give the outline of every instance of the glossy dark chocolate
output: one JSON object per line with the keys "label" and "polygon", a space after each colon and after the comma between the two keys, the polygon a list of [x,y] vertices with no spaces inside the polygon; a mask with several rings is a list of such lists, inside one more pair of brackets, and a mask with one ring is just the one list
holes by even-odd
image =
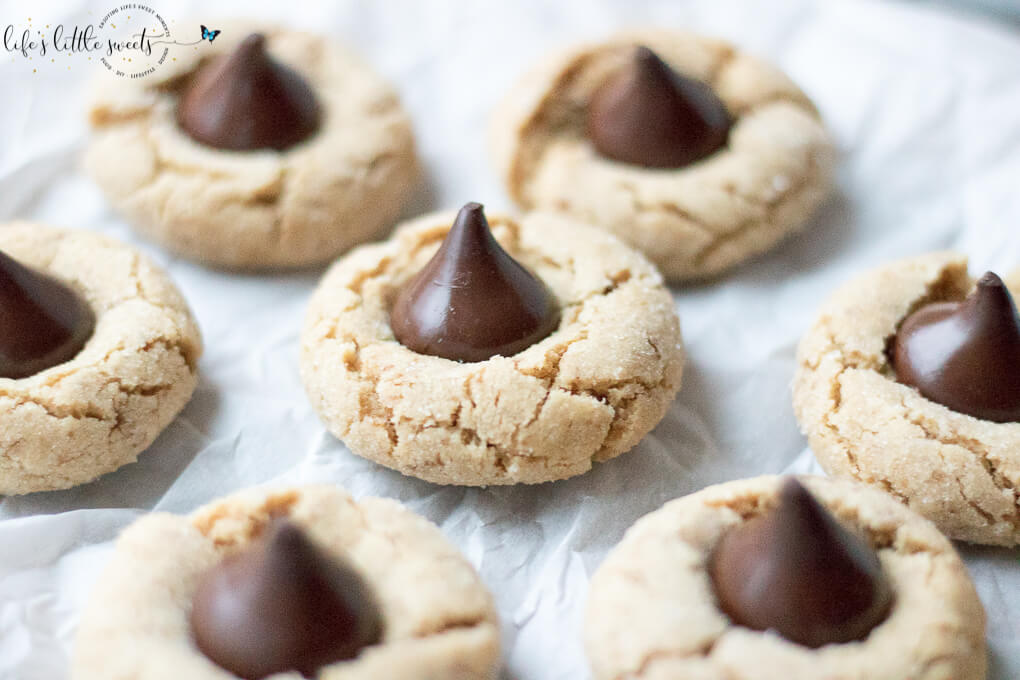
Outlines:
{"label": "glossy dark chocolate", "polygon": [[916,387],[923,396],[958,412],[994,422],[1020,422],[1020,320],[1012,297],[998,276],[988,271],[979,281],[973,293],[962,302],[933,303],[920,308],[903,321],[890,347],[890,355],[897,377],[901,382]]}
{"label": "glossy dark chocolate", "polygon": [[587,125],[588,136],[600,154],[610,159],[652,168],[679,168],[696,162],[712,154],[726,144],[732,121],[723,103],[706,84],[675,72],[648,47],[638,47],[625,67],[605,82],[595,93],[589,105]]}
{"label": "glossy dark chocolate", "polygon": [[399,293],[391,314],[391,326],[398,341],[416,352],[467,362],[481,361],[496,355],[511,356],[542,339],[558,326],[560,307],[545,285],[503,250],[493,236],[480,204],[468,203],[461,210],[439,250],[425,266]]}
{"label": "glossy dark chocolate", "polygon": [[778,504],[775,508],[732,529],[723,535],[710,558],[709,571],[720,607],[735,623],[756,630],[774,630],[790,641],[813,648],[864,639],[872,629],[886,618],[892,603],[892,591],[875,552],[859,537],[844,527],[793,477],[783,482]]}
{"label": "glossy dark chocolate", "polygon": [[205,66],[197,73],[178,103],[177,116],[179,126],[194,139],[209,146],[229,150],[286,149],[308,138],[319,126],[320,110],[314,92],[301,75],[275,60],[266,52],[264,35],[252,34],[243,40],[233,53],[219,58]]}
{"label": "glossy dark chocolate", "polygon": [[23,265],[0,251],[0,377],[17,379],[27,377],[69,360],[79,353],[94,331],[95,315],[90,307],[72,288],[52,277]]}
{"label": "glossy dark chocolate", "polygon": [[301,529],[287,519],[274,523],[268,536],[209,570],[202,578],[193,598],[191,625],[197,647],[216,664],[245,680],[259,680],[273,674],[295,671],[312,678],[322,666],[356,657],[362,649],[379,641],[383,625],[369,588],[357,573],[315,544]]}

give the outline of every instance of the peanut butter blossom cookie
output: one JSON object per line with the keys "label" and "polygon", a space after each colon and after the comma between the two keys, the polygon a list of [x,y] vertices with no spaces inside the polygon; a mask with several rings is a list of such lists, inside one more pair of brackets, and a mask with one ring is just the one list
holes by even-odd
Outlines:
{"label": "peanut butter blossom cookie", "polygon": [[546,59],[511,91],[494,115],[492,129],[493,152],[511,196],[525,208],[562,211],[609,230],[651,258],[669,281],[711,276],[769,248],[804,224],[832,188],[833,147],[812,103],[783,73],[723,42],[681,32],[647,31],[618,36],[604,43],[576,48]]}
{"label": "peanut butter blossom cookie", "polygon": [[632,448],[663,416],[680,386],[683,358],[678,318],[659,274],[648,261],[610,235],[556,215],[535,213],[519,219],[499,216],[487,220],[481,205],[469,203],[457,214],[426,215],[403,226],[389,242],[357,248],[330,269],[313,296],[302,337],[301,373],[309,398],[329,429],[357,454],[412,476],[439,483],[471,485],[534,483],[575,476]]}
{"label": "peanut butter blossom cookie", "polygon": [[136,228],[175,253],[214,265],[237,268],[295,267],[325,262],[354,245],[373,238],[390,226],[420,179],[410,122],[392,89],[356,59],[324,37],[275,28],[256,33],[228,25],[214,43],[181,54],[142,79],[104,77],[95,90],[89,113],[94,134],[86,159],[87,167],[113,204]]}
{"label": "peanut butter blossom cookie", "polygon": [[585,622],[585,645],[596,680],[627,678],[646,680],[904,680],[982,680],[986,674],[985,614],[966,570],[949,541],[934,526],[882,492],[857,483],[811,477],[795,478],[763,477],[718,485],[670,503],[636,522],[592,578]]}
{"label": "peanut butter blossom cookie", "polygon": [[141,519],[123,533],[83,615],[75,643],[72,676],[75,680],[143,680],[176,677],[192,680],[277,679],[364,680],[386,678],[413,680],[493,680],[499,668],[499,636],[497,618],[491,599],[474,570],[433,525],[389,500],[368,498],[356,503],[344,492],[331,487],[317,486],[277,490],[247,490],[200,509],[189,518],[157,513]]}
{"label": "peanut butter blossom cookie", "polygon": [[136,460],[187,403],[197,385],[197,362],[202,350],[199,332],[185,301],[165,274],[139,253],[110,239],[85,231],[67,231],[32,223],[19,222],[0,225],[0,427],[0,495],[69,488],[89,481]]}
{"label": "peanut butter blossom cookie", "polygon": [[989,272],[975,281],[968,276],[966,258],[950,253],[936,253],[894,262],[848,283],[823,305],[818,319],[800,343],[793,395],[795,412],[821,465],[831,474],[856,478],[883,488],[938,525],[950,537],[980,543],[1012,546],[1020,543],[1020,323],[1012,296],[997,275]]}

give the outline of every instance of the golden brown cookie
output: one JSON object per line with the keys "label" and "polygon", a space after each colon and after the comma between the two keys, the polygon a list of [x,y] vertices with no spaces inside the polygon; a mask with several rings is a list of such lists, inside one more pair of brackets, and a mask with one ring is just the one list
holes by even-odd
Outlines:
{"label": "golden brown cookie", "polygon": [[197,363],[202,350],[199,331],[186,303],[167,275],[137,251],[105,237],[85,231],[68,231],[28,222],[0,224],[0,250],[24,264],[62,281],[80,294],[95,315],[95,330],[79,353],[70,360],[20,379],[0,378],[0,494],[21,494],[44,490],[62,489],[85,483],[136,460],[188,402],[197,384]]}
{"label": "golden brown cookie", "polygon": [[609,234],[556,215],[534,213],[518,219],[499,215],[488,218],[498,241],[509,254],[546,283],[560,310],[559,325],[546,337],[514,355],[467,363],[417,353],[395,340],[389,314],[399,291],[431,258],[450,229],[452,213],[426,215],[404,225],[388,242],[358,248],[329,269],[313,296],[302,336],[301,375],[310,400],[329,430],[357,454],[407,474],[438,483],[470,485],[538,483],[577,475],[632,448],[663,416],[679,388],[683,361],[680,329],[673,302],[657,271],[646,259]]}
{"label": "golden brown cookie", "polygon": [[[382,616],[382,637],[378,643],[364,648],[356,658],[327,666],[316,674],[320,680],[359,680],[389,677],[410,680],[491,680],[499,669],[499,629],[492,599],[472,567],[432,524],[391,500],[370,498],[355,502],[347,493],[333,487],[311,486],[271,490],[249,489],[208,505],[187,517],[156,513],[140,519],[122,534],[82,616],[75,642],[71,676],[76,680],[145,680],[174,677],[196,680],[228,680],[236,676],[213,663],[195,645],[189,621],[192,600],[204,573],[229,555],[235,555],[264,533],[271,523],[285,517],[305,530],[314,542],[353,567],[370,588]],[[300,673],[273,674],[272,678],[300,680]]]}
{"label": "golden brown cookie", "polygon": [[813,496],[842,523],[859,533],[877,554],[882,572],[892,587],[893,601],[887,616],[861,641],[829,644],[816,648],[794,643],[771,630],[761,632],[737,625],[721,611],[709,572],[710,559],[722,536],[765,513],[776,504],[781,478],[768,476],[716,485],[669,503],[638,521],[592,577],[585,621],[585,646],[596,680],[631,678],[638,680],[846,680],[864,678],[871,680],[983,680],[986,672],[985,614],[966,569],[949,542],[936,528],[886,494],[857,483],[813,477],[799,478]]}
{"label": "golden brown cookie", "polygon": [[[601,43],[578,47],[548,57],[511,90],[494,112],[491,137],[494,157],[511,197],[524,208],[561,211],[608,230],[647,255],[670,281],[710,277],[774,246],[781,238],[802,227],[831,189],[834,159],[833,146],[816,110],[805,94],[780,71],[724,42],[678,31],[650,30],[619,35]],[[586,132],[587,111],[594,95],[605,82],[624,67],[638,44],[652,49],[678,73],[710,85],[734,121],[725,146],[703,160],[675,169],[650,168],[606,159],[595,150]]]}
{"label": "golden brown cookie", "polygon": [[243,24],[222,24],[222,35],[199,49],[181,52],[175,61],[161,64],[152,75],[135,79],[106,76],[96,84],[88,112],[94,134],[86,156],[86,166],[116,209],[127,217],[135,228],[171,251],[196,260],[223,267],[253,269],[305,266],[328,261],[356,244],[372,239],[390,227],[419,181],[420,170],[416,158],[411,124],[394,91],[355,57],[325,37],[276,27],[257,27],[265,36],[269,55],[297,72],[310,84],[321,110],[321,121],[312,136],[286,150],[228,151],[199,143],[183,131],[177,121],[177,103],[199,69],[211,59],[231,52],[253,29]]}
{"label": "golden brown cookie", "polygon": [[887,350],[903,319],[927,302],[961,301],[975,285],[968,273],[966,257],[951,253],[934,253],[892,262],[846,283],[822,306],[817,320],[799,343],[797,371],[793,383],[793,404],[799,423],[822,467],[831,474],[859,479],[884,489],[933,522],[950,537],[978,543],[1016,546],[1020,539],[1020,423],[996,423],[960,413],[922,396],[917,389],[897,381]]}

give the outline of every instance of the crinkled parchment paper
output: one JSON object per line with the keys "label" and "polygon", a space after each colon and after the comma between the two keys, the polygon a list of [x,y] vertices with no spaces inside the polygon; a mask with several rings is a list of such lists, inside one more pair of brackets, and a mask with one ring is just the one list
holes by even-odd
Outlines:
{"label": "crinkled parchment paper", "polygon": [[[507,677],[531,680],[588,678],[579,636],[588,578],[630,524],[665,501],[713,483],[762,473],[813,469],[814,463],[794,419],[788,395],[796,345],[823,298],[850,275],[892,258],[951,246],[970,254],[976,271],[1020,266],[1020,34],[986,21],[906,4],[868,0],[776,0],[762,1],[596,0],[465,2],[458,0],[351,0],[317,3],[225,2],[215,4],[217,15],[252,15],[329,33],[350,45],[395,82],[414,118],[431,190],[413,209],[451,208],[475,199],[495,210],[509,205],[485,155],[487,113],[518,74],[548,49],[626,26],[678,26],[720,35],[780,64],[816,100],[842,151],[838,190],[807,230],[768,255],[711,284],[675,290],[689,356],[682,392],[666,418],[637,449],[574,480],[528,488],[449,489],[406,478],[353,456],[321,427],[302,392],[297,369],[298,338],[304,307],[320,271],[261,277],[218,273],[171,257],[134,237],[79,168],[86,137],[82,91],[97,65],[61,55],[72,68],[42,68],[0,53],[0,219],[19,217],[100,231],[137,244],[167,267],[197,313],[207,344],[195,399],[136,464],[76,490],[0,500],[0,679],[53,680],[65,679],[76,619],[119,531],[147,509],[182,512],[243,486],[274,482],[337,482],[357,495],[393,496],[437,523],[479,569],[495,594],[504,621]],[[1020,678],[1020,552],[962,547],[987,609],[994,680]],[[94,22],[115,3],[56,0],[30,3],[0,2],[0,21]],[[190,15],[215,28],[210,3],[150,0],[176,30],[192,30]]]}

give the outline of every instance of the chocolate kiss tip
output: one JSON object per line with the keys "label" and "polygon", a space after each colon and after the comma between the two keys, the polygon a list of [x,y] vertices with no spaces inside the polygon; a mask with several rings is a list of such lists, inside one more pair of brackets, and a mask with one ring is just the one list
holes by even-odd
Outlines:
{"label": "chocolate kiss tip", "polygon": [[1001,278],[993,272],[988,271],[984,274],[983,274],[977,282],[977,286],[988,287],[1004,287],[1004,284]]}
{"label": "chocolate kiss tip", "polygon": [[826,509],[821,505],[801,482],[795,476],[787,476],[782,479],[779,494],[779,506],[785,509],[795,508],[804,513],[829,513]]}
{"label": "chocolate kiss tip", "polygon": [[252,33],[244,38],[239,45],[247,50],[256,50],[260,51],[264,50],[266,39],[264,34],[260,33]]}
{"label": "chocolate kiss tip", "polygon": [[95,315],[87,303],[70,287],[50,276],[26,266],[0,251],[0,325],[3,329],[0,339],[0,377],[16,379],[27,377],[70,360],[79,353],[93,333],[95,325]]}
{"label": "chocolate kiss tip", "polygon": [[299,550],[305,549],[308,540],[303,531],[294,523],[288,520],[279,520],[273,527],[270,540],[271,545],[269,549],[270,552],[279,552],[280,555],[293,554]]}
{"label": "chocolate kiss tip", "polygon": [[590,102],[587,124],[588,136],[599,153],[610,159],[652,168],[680,168],[707,157],[725,145],[732,124],[725,106],[708,85],[676,72],[647,46],[637,46],[630,61],[595,92]]}
{"label": "chocolate kiss tip", "polygon": [[477,228],[484,227],[485,230],[489,230],[488,222],[484,214],[484,206],[476,202],[468,202],[461,208],[455,221],[455,225],[468,225]]}
{"label": "chocolate kiss tip", "polygon": [[903,321],[890,346],[889,357],[899,381],[916,388],[922,396],[957,412],[993,422],[1020,422],[1020,321],[1013,298],[1001,278],[992,272],[986,272],[977,282],[975,289],[964,301],[935,303],[921,307]]}
{"label": "chocolate kiss tip", "polygon": [[790,641],[812,648],[864,639],[888,614],[892,601],[892,591],[874,551],[859,537],[844,527],[795,478],[787,478],[780,487],[778,504],[771,510],[736,527],[724,534],[710,557],[709,572],[720,607],[735,623],[756,630],[774,630]]}
{"label": "chocolate kiss tip", "polygon": [[640,62],[647,67],[653,67],[657,68],[661,62],[661,60],[655,52],[646,46],[640,45],[635,48],[634,57],[636,61]]}
{"label": "chocolate kiss tip", "polygon": [[193,598],[191,625],[197,646],[210,660],[239,677],[257,680],[279,673],[296,671],[307,677],[314,677],[320,668],[335,662],[355,658],[364,647],[379,642],[382,628],[381,618],[366,585],[357,573],[320,548],[296,525],[287,519],[274,524],[268,536],[258,540],[247,549],[222,561],[203,576]]}
{"label": "chocolate kiss tip", "polygon": [[200,69],[178,103],[177,119],[181,128],[196,141],[216,148],[239,151],[271,148],[282,151],[308,138],[319,126],[320,111],[315,94],[304,78],[292,69],[274,60],[265,49],[266,39],[263,34],[255,33],[244,38],[231,54],[219,58]]}
{"label": "chocolate kiss tip", "polygon": [[472,362],[485,360],[497,355],[512,356],[544,338],[555,329],[559,321],[559,309],[556,301],[543,283],[506,253],[493,236],[481,204],[468,203],[463,206],[439,249],[429,262],[399,292],[391,313],[391,326],[397,340],[413,351],[458,361]]}

